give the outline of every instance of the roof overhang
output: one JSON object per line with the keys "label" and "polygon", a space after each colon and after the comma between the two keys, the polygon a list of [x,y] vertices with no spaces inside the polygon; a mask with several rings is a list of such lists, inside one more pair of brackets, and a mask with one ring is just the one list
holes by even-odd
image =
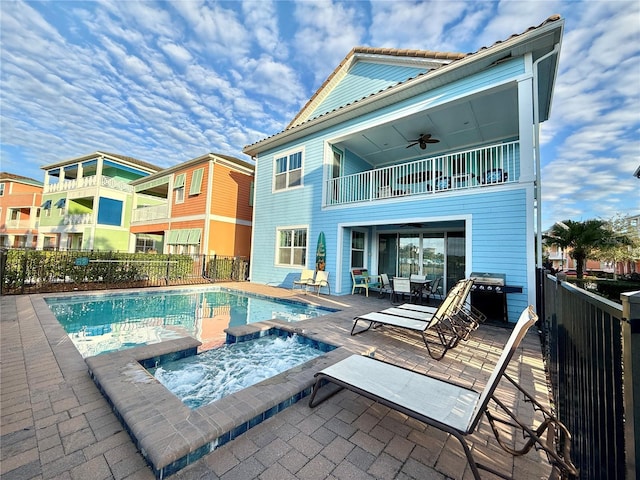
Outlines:
{"label": "roof overhang", "polygon": [[[487,48],[422,75],[336,110],[298,125],[248,146],[244,147],[243,153],[254,157],[264,152],[361,116],[480,72],[508,58],[517,58],[530,53],[534,61],[552,52],[561,42],[564,23],[564,19],[551,17],[544,24],[519,35],[515,35],[503,42],[499,42]],[[540,75],[546,87],[539,89],[540,121],[544,121],[548,116],[558,63],[559,49],[540,63]]]}

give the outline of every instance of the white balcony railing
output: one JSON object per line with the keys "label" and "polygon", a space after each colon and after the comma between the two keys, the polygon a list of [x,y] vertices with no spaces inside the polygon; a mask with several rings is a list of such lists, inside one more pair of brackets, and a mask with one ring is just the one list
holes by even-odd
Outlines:
{"label": "white balcony railing", "polygon": [[95,176],[90,176],[88,177],[82,177],[77,179],[65,180],[58,183],[45,185],[43,191],[45,193],[51,193],[82,189],[83,188],[94,187],[98,185],[98,178],[100,178],[100,186],[104,187],[129,193],[133,193],[133,187],[127,183],[110,177],[103,176],[99,177]]}
{"label": "white balcony railing", "polygon": [[64,225],[82,225],[93,224],[94,220],[94,213],[88,213],[86,214],[69,214],[64,217]]}
{"label": "white balcony railing", "polygon": [[168,218],[168,214],[169,210],[168,205],[164,204],[164,205],[147,206],[139,207],[133,210],[132,222],[140,222],[159,219],[164,219]]}
{"label": "white balcony railing", "polygon": [[7,220],[6,227],[12,229],[37,229],[39,224],[36,218],[32,220]]}
{"label": "white balcony railing", "polygon": [[333,179],[327,180],[327,198],[324,205],[336,205],[374,201],[387,198],[439,193],[439,192],[483,187],[491,185],[518,182],[520,164],[519,141],[501,144],[444,155],[362,172]]}

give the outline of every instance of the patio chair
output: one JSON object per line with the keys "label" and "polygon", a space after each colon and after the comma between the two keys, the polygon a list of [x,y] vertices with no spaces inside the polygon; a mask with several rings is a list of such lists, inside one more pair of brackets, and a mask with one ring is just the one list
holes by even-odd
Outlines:
{"label": "patio chair", "polygon": [[367,269],[353,268],[355,269],[351,269],[352,285],[352,296],[357,289],[365,291],[367,298],[369,295],[369,287],[375,287],[379,285],[379,281],[374,280],[374,277],[370,276]]}
{"label": "patio chair", "polygon": [[394,292],[390,281],[387,274],[383,273],[380,276],[380,280],[379,285],[372,287],[372,290],[378,291],[378,297],[381,298],[388,294],[390,295]]}
{"label": "patio chair", "polygon": [[431,283],[426,293],[428,301],[431,296],[439,296],[440,300],[444,299],[443,288],[443,277],[439,277]]}
{"label": "patio chair", "polygon": [[501,168],[494,168],[489,170],[488,170],[481,176],[480,181],[481,184],[486,184],[503,183],[507,181],[508,177],[508,173]]}
{"label": "patio chair", "polygon": [[330,294],[329,272],[323,271],[318,271],[315,276],[315,281],[308,283],[309,286],[316,290],[316,294],[319,296],[321,287],[327,287],[329,296]]}
{"label": "patio chair", "polygon": [[392,285],[393,292],[392,290],[391,300],[394,304],[399,296],[402,302],[404,300],[404,296],[408,294],[410,303],[414,295],[414,294],[411,288],[410,278],[402,277],[394,277]]}
{"label": "patio chair", "polygon": [[[465,437],[474,433],[485,414],[499,445],[508,453],[515,456],[524,455],[533,448],[544,450],[555,474],[577,477],[578,471],[570,458],[571,436],[567,428],[531,395],[506,373],[507,367],[528,330],[538,319],[531,306],[522,312],[483,391],[479,392],[458,384],[436,378],[366,356],[352,355],[316,373],[314,385],[308,405],[313,408],[344,388],[350,390],[451,435],[459,442],[466,456],[474,478],[480,480],[479,469],[485,470],[503,478],[509,478],[492,468],[478,463]],[[541,411],[543,419],[538,426],[526,424],[498,396],[497,386],[504,376],[525,397],[525,404],[530,402],[534,411]],[[509,425],[524,435],[524,444],[518,448],[511,443],[507,444],[501,437],[504,430],[499,431],[498,424]],[[323,396],[316,398],[320,388],[328,382],[341,388],[331,390]],[[557,447],[554,441],[556,436],[559,441]],[[534,418],[533,413],[526,418]],[[496,413],[501,410],[503,415]]]}
{"label": "patio chair", "polygon": [[293,281],[292,290],[297,286],[304,287],[305,289],[314,282],[315,271],[311,269],[303,269],[299,279]]}

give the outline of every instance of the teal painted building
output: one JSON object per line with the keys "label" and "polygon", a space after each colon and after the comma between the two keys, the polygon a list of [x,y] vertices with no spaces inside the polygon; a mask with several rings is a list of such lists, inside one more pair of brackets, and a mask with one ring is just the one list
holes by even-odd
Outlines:
{"label": "teal painted building", "polygon": [[522,293],[508,293],[509,320],[514,322],[524,307],[535,302],[536,234],[540,231],[539,124],[549,118],[564,22],[554,15],[538,26],[470,54],[367,48],[354,48],[285,129],[242,150],[256,160],[254,213],[250,281],[289,288],[304,268],[314,268],[316,242],[321,231],[326,237],[326,269],[330,274],[331,292],[338,295],[351,293],[351,268],[366,268],[372,273],[405,276],[415,273],[444,279],[446,289],[473,272],[503,273],[508,284],[522,287]]}

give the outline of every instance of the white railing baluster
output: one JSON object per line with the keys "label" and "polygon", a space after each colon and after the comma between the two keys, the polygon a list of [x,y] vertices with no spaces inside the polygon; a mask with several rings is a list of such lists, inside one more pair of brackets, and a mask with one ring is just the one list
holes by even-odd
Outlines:
{"label": "white railing baluster", "polygon": [[328,180],[328,197],[324,204],[331,205],[366,202],[392,197],[429,194],[452,190],[466,189],[498,184],[517,182],[519,175],[519,142],[508,143],[450,153],[444,155],[361,172]]}

